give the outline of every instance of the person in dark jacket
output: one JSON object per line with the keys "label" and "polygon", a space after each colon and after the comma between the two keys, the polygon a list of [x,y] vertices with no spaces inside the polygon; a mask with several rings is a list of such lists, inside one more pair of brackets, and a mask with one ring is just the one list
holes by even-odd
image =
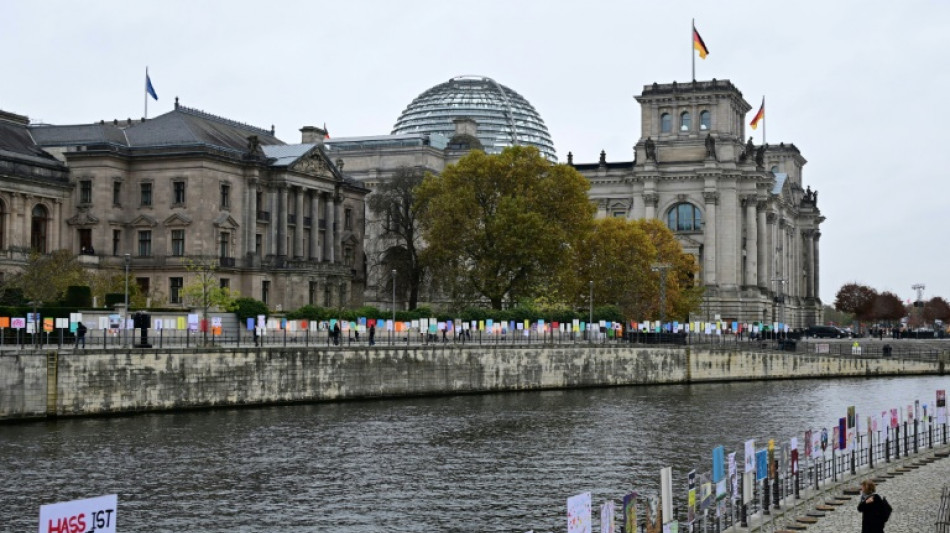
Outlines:
{"label": "person in dark jacket", "polygon": [[82,347],[84,350],[85,346],[85,336],[87,332],[87,327],[81,322],[79,322],[76,329],[76,348]]}
{"label": "person in dark jacket", "polygon": [[862,515],[862,533],[883,533],[886,520],[888,503],[876,494],[876,486],[874,482],[870,480],[864,480],[861,484],[862,491],[857,509]]}

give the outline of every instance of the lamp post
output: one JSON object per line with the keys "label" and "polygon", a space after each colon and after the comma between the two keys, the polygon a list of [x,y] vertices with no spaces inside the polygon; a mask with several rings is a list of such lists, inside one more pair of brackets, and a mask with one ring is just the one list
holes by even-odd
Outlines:
{"label": "lamp post", "polygon": [[594,283],[591,279],[589,282],[590,297],[589,298],[589,320],[587,330],[588,328],[588,340],[590,344],[592,341],[592,330],[591,330],[593,318],[593,287]]}
{"label": "lamp post", "polygon": [[391,270],[392,280],[392,324],[391,339],[394,339],[394,337],[396,326],[396,322],[395,318],[396,312],[396,276],[397,272],[396,268]]}
{"label": "lamp post", "polygon": [[[776,278],[772,280],[772,281],[778,284],[779,289],[776,293],[774,300],[780,306],[779,311],[779,323],[784,327],[785,314],[784,309],[784,287],[787,280],[780,278]],[[778,332],[776,332],[776,339],[778,339]]]}
{"label": "lamp post", "polygon": [[125,308],[124,306],[122,327],[123,333],[123,346],[128,347],[128,341],[127,322],[129,303],[129,273],[131,258],[129,253],[124,254],[125,260],[125,281],[124,300]]}
{"label": "lamp post", "polygon": [[662,336],[665,325],[665,312],[666,290],[667,271],[673,266],[669,263],[656,263],[651,266],[651,271],[658,272],[660,273],[660,321],[661,326],[660,331],[660,339],[662,342]]}
{"label": "lamp post", "polygon": [[923,297],[923,292],[925,289],[925,285],[921,283],[912,284],[912,289],[916,291],[916,301],[914,302],[914,306],[917,311],[918,322],[915,329],[915,337],[919,337],[919,330],[923,325],[923,308],[924,304],[922,299]]}

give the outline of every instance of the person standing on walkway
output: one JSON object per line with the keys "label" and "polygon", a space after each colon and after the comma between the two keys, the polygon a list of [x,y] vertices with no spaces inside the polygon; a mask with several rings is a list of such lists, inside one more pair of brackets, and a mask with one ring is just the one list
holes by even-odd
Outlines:
{"label": "person standing on walkway", "polygon": [[87,327],[80,321],[77,326],[76,333],[76,348],[82,347],[84,350],[85,346],[85,336],[87,332]]}
{"label": "person standing on walkway", "polygon": [[870,480],[864,480],[861,484],[862,491],[857,509],[862,515],[862,526],[861,533],[883,533],[885,524],[890,514],[891,509],[889,504],[876,493],[876,486],[874,482]]}

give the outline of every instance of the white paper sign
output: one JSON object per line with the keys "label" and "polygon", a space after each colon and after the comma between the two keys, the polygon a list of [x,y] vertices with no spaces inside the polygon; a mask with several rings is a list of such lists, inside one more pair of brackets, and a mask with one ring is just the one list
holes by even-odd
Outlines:
{"label": "white paper sign", "polygon": [[39,533],[66,533],[95,531],[97,533],[116,533],[117,503],[117,494],[94,498],[44,505],[40,507]]}

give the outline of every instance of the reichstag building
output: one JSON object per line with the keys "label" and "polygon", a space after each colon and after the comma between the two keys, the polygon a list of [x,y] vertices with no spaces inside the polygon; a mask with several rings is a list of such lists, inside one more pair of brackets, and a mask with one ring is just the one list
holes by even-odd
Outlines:
{"label": "reichstag building", "polygon": [[[300,142],[291,144],[275,137],[274,132],[175,103],[173,111],[148,120],[103,121],[79,125],[31,124],[26,117],[0,110],[0,270],[7,272],[24,265],[29,250],[71,249],[88,269],[122,269],[128,260],[141,290],[166,305],[183,305],[180,292],[188,279],[187,263],[198,258],[217,258],[221,283],[267,303],[274,311],[309,304],[325,306],[391,305],[391,274],[382,257],[391,243],[380,237],[382,224],[367,210],[366,198],[379,184],[405,168],[437,173],[475,148],[494,154],[511,145],[531,145],[552,162],[558,160],[554,145],[541,116],[524,96],[488,77],[460,76],[424,91],[401,112],[390,134],[327,139],[324,129],[302,126]],[[794,328],[820,322],[819,277],[819,224],[824,220],[817,206],[817,192],[803,186],[802,170],[806,161],[793,143],[754,145],[745,128],[750,106],[730,80],[646,85],[636,98],[641,110],[641,138],[632,140],[632,154],[616,162],[601,151],[598,162],[576,163],[570,152],[566,161],[591,181],[590,197],[599,217],[658,218],[665,222],[701,267],[696,281],[707,288],[698,319],[785,321]],[[439,304],[438,292],[423,292],[421,301]]]}

